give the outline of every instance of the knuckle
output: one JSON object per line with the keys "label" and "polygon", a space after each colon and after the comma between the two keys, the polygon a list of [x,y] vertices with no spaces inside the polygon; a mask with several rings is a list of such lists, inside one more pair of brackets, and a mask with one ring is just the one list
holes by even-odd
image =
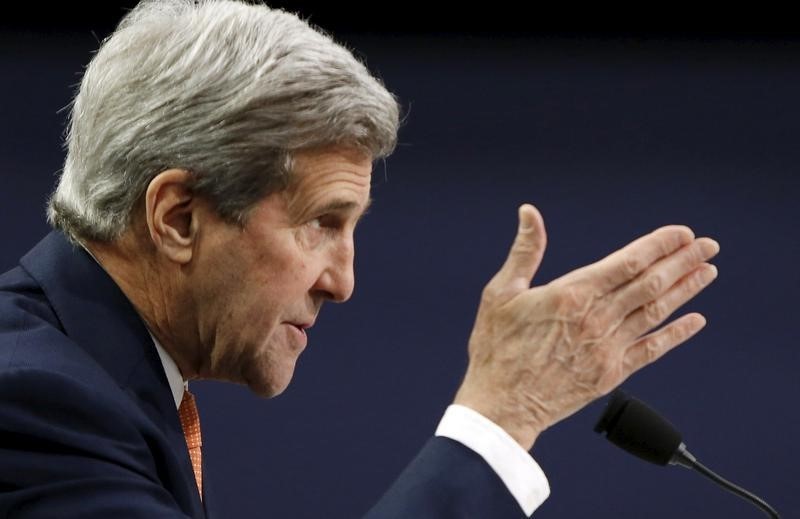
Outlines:
{"label": "knuckle", "polygon": [[685,330],[683,326],[673,326],[668,327],[656,335],[658,351],[663,351],[684,341],[685,334]]}
{"label": "knuckle", "polygon": [[497,299],[498,295],[498,291],[493,283],[488,283],[483,289],[481,293],[481,301],[487,303],[491,303]]}
{"label": "knuckle", "polygon": [[696,273],[698,281],[701,286],[706,286],[716,279],[718,271],[716,267],[709,263],[703,263],[700,269]]}
{"label": "knuckle", "polygon": [[660,242],[659,252],[661,257],[667,256],[676,249],[680,246],[680,236],[676,233],[671,233],[665,239]]}
{"label": "knuckle", "polygon": [[642,261],[639,257],[635,256],[627,256],[623,261],[622,265],[623,273],[626,277],[631,278],[635,276],[640,272],[642,265]]}
{"label": "knuckle", "polygon": [[667,247],[667,253],[677,250],[691,241],[694,237],[694,233],[687,226],[677,226],[672,229],[672,231],[666,243]]}
{"label": "knuckle", "polygon": [[663,348],[663,336],[659,334],[653,337],[649,340],[645,346],[645,357],[647,363],[651,363],[658,359],[661,355]]}
{"label": "knuckle", "polygon": [[664,303],[661,301],[657,300],[649,303],[644,307],[644,312],[647,322],[652,325],[655,325],[663,321],[666,316],[667,310]]}
{"label": "knuckle", "polygon": [[704,272],[703,270],[699,270],[691,275],[689,285],[686,290],[689,294],[696,292],[702,288],[706,283]]}
{"label": "knuckle", "polygon": [[676,344],[682,341],[686,335],[686,325],[682,326],[673,326],[669,333],[669,342],[672,344]]}
{"label": "knuckle", "polygon": [[525,287],[517,287],[513,284],[503,283],[492,281],[484,287],[481,293],[481,304],[486,306],[495,307],[501,305],[514,297],[514,295],[522,291]]}
{"label": "knuckle", "polygon": [[527,235],[521,235],[517,238],[513,244],[511,251],[512,255],[527,257],[536,252],[538,248],[536,244],[530,240],[529,236]]}
{"label": "knuckle", "polygon": [[661,276],[657,274],[651,274],[645,278],[643,283],[646,294],[651,297],[655,297],[659,295],[663,288],[664,282]]}
{"label": "knuckle", "polygon": [[686,255],[685,262],[686,266],[690,266],[698,263],[703,260],[703,255],[702,244],[696,242],[689,247]]}
{"label": "knuckle", "polygon": [[559,287],[553,294],[553,299],[557,312],[561,315],[572,315],[581,311],[586,305],[586,291],[578,285],[570,284]]}

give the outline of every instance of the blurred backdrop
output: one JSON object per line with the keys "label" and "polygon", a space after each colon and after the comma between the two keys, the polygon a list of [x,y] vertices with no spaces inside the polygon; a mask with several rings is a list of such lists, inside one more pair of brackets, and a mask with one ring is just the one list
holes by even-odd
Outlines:
{"label": "blurred backdrop", "polygon": [[[240,387],[208,382],[194,383],[203,419],[208,479],[223,517],[352,518],[367,510],[433,432],[466,367],[466,344],[482,287],[502,263],[516,228],[516,207],[527,200],[541,209],[548,231],[548,251],[534,283],[544,283],[603,256],[661,225],[679,222],[720,241],[719,280],[682,311],[701,311],[709,326],[688,343],[623,384],[626,389],[667,415],[680,430],[691,451],[716,471],[759,494],[789,518],[800,505],[800,453],[798,311],[800,244],[798,237],[800,40],[788,33],[687,27],[598,30],[588,15],[577,26],[542,16],[532,20],[499,3],[492,11],[435,13],[416,5],[382,18],[361,7],[307,2],[275,2],[325,28],[355,51],[401,100],[407,117],[396,154],[374,168],[374,207],[357,232],[356,293],[349,303],[324,308],[288,392],[272,401],[261,401]],[[0,21],[0,223],[3,232],[0,265],[4,271],[47,232],[43,206],[63,163],[62,138],[69,100],[92,53],[131,3],[105,2],[90,13],[72,14],[66,4],[55,8],[29,7]],[[591,430],[605,403],[600,401],[542,434],[532,451],[550,479],[553,493],[534,518],[608,517],[612,518],[757,517],[758,511],[686,470],[647,465],[614,448]]]}

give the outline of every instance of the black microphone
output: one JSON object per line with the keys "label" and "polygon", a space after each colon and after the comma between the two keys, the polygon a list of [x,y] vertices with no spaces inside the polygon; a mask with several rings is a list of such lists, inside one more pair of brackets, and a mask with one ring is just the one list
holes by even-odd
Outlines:
{"label": "black microphone", "polygon": [[607,439],[627,452],[652,463],[660,465],[679,465],[699,472],[727,490],[753,503],[773,518],[780,519],[777,511],[764,501],[746,490],[726,480],[703,465],[688,451],[682,440],[681,435],[673,425],[640,400],[630,397],[618,389],[612,396],[603,414],[593,429],[598,433],[606,433]]}

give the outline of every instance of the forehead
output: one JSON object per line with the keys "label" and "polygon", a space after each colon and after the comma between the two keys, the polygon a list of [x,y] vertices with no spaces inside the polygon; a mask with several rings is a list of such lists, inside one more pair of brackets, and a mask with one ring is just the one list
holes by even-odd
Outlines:
{"label": "forehead", "polygon": [[321,204],[355,205],[362,210],[366,209],[369,200],[372,166],[371,156],[353,148],[341,147],[331,147],[322,149],[303,150],[293,154],[291,179],[285,193],[290,211],[303,211],[314,205]]}

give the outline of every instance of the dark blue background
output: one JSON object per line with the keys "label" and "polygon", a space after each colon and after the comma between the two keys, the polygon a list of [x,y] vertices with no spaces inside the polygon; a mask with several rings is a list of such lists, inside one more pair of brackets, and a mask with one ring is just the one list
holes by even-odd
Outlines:
{"label": "dark blue background", "polygon": [[[277,399],[262,402],[243,388],[209,382],[194,384],[203,414],[207,473],[225,517],[356,517],[374,502],[431,433],[458,386],[466,364],[466,343],[481,288],[502,262],[515,230],[517,204],[531,201],[542,211],[549,234],[549,248],[535,283],[543,283],[597,259],[661,225],[681,222],[720,241],[719,280],[685,309],[703,312],[710,324],[697,337],[623,385],[667,415],[680,428],[691,451],[722,474],[763,496],[788,518],[800,504],[798,399],[800,395],[797,293],[800,288],[798,214],[800,43],[786,37],[552,34],[482,35],[382,34],[338,33],[399,96],[408,114],[396,154],[374,169],[374,207],[357,232],[356,292],[350,303],[325,307],[289,391]],[[50,32],[17,27],[0,35],[0,215],[3,237],[0,266],[8,268],[47,231],[43,207],[63,160],[61,142],[66,106],[98,39],[87,30]],[[590,431],[603,406],[600,401],[542,434],[533,452],[551,480],[552,496],[536,513],[537,518],[606,517],[620,518],[757,517],[759,512],[684,469],[652,467],[621,452]]]}

